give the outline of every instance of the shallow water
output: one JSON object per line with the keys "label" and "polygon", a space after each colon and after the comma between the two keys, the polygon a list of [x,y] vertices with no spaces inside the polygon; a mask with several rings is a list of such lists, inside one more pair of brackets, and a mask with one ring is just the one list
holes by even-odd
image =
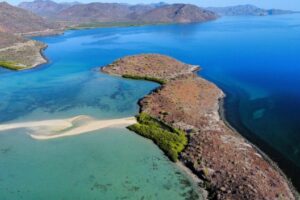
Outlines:
{"label": "shallow water", "polygon": [[[146,94],[158,85],[139,81],[131,81],[105,75],[97,72],[95,67],[105,65],[122,56],[140,53],[161,53],[169,55],[188,63],[201,65],[203,69],[200,74],[220,86],[228,95],[225,101],[226,115],[227,119],[249,139],[270,155],[286,172],[300,188],[299,178],[300,174],[300,138],[299,134],[300,126],[299,116],[300,108],[300,65],[300,14],[262,17],[230,17],[203,24],[135,27],[123,28],[111,28],[75,31],[67,31],[65,35],[49,37],[36,38],[50,45],[45,54],[50,60],[50,64],[31,70],[15,73],[11,73],[4,70],[0,70],[0,105],[0,121],[26,121],[36,119],[45,119],[63,117],[69,117],[80,114],[90,115],[99,118],[115,118],[129,116],[136,114],[138,110],[136,103],[139,98]],[[161,152],[153,145],[135,135],[125,134],[120,134],[125,138],[123,144],[118,146],[107,142],[108,148],[112,151],[117,147],[124,145],[141,146],[145,157],[147,153],[143,151],[143,144],[148,144],[151,152],[164,161],[158,166],[169,169],[161,171],[163,175],[172,168],[172,186],[180,182],[173,165],[166,161]],[[66,140],[52,141],[39,146],[50,149],[52,142],[70,143],[70,151],[76,148],[76,141],[84,140],[97,143],[88,137],[99,137],[99,143],[106,137],[111,137],[111,141],[120,132],[129,132],[125,130],[107,130],[94,134],[81,136]],[[23,134],[0,134],[0,141],[9,144],[14,144],[14,138],[27,143],[29,139]],[[109,160],[116,158],[107,153],[105,161],[107,169],[121,176],[118,170],[114,171],[114,162]],[[91,165],[97,165],[98,160],[90,161],[90,153],[82,152],[78,162],[84,160]],[[140,190],[140,194],[154,194],[157,188],[153,181],[144,191]],[[18,153],[13,159],[24,164],[29,158]],[[79,168],[74,168],[73,173],[81,175],[77,177],[89,177],[88,170],[79,174]],[[180,199],[180,185],[171,188],[176,197]],[[10,165],[0,166],[0,174],[8,169],[16,166],[10,163]],[[70,170],[59,170],[59,160],[56,166],[52,168],[53,172],[62,173]],[[146,167],[142,163],[134,166],[147,173]],[[170,194],[160,189],[158,193],[164,197]],[[53,190],[64,190],[59,186],[52,184]],[[133,156],[129,155],[126,159],[126,164],[130,163]],[[119,197],[123,193],[121,188],[114,197]],[[155,175],[151,178],[156,180],[155,184],[161,182]],[[47,158],[55,163],[56,156]],[[58,152],[53,149],[52,156],[65,151]],[[63,176],[59,176],[58,182],[65,180]],[[72,194],[68,193],[66,198],[73,198]],[[85,185],[85,189],[90,188],[90,183]],[[23,173],[20,163],[18,170]],[[70,166],[73,162],[71,158],[68,162]],[[116,150],[116,155],[123,154]],[[30,144],[24,147],[31,149]],[[6,185],[5,180],[0,183]],[[141,181],[145,181],[140,175]],[[148,185],[144,182],[140,185]],[[36,161],[41,159],[37,156]],[[11,185],[15,184],[12,179]],[[34,154],[38,152],[35,148]]]}
{"label": "shallow water", "polygon": [[[86,199],[176,199],[180,200],[198,197],[196,187],[189,177],[175,165],[151,142],[123,128],[105,129],[82,135],[45,141],[36,141],[29,137],[29,130],[21,129],[12,131],[0,132],[0,200],[7,200],[23,199],[27,200],[56,199]],[[53,119],[62,119],[82,115],[86,115],[99,119],[112,119],[132,116],[138,113],[137,101],[159,85],[142,81],[133,81],[101,74],[98,67],[107,64],[127,53],[119,54],[116,49],[110,51],[106,50],[98,40],[104,41],[111,37],[100,30],[88,31],[68,32],[64,35],[41,38],[37,38],[49,45],[45,53],[50,63],[34,69],[18,72],[12,72],[2,69],[0,73],[0,123],[7,123]]]}
{"label": "shallow water", "polygon": [[191,195],[196,195],[193,191],[193,186],[189,180],[154,146],[152,142],[136,135],[125,129],[108,129],[84,135],[61,139],[42,141],[43,142],[30,139],[22,130],[1,135],[0,145],[1,147],[0,153],[1,157],[0,170],[0,197],[4,200],[9,199],[13,200],[18,199],[38,200],[45,199],[150,199],[190,199]]}

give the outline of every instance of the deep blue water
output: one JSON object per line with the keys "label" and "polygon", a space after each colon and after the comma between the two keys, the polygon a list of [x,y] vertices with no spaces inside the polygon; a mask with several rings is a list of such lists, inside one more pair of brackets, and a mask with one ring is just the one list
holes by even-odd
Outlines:
{"label": "deep blue water", "polygon": [[[219,19],[215,21],[201,24],[132,27],[124,28],[108,28],[88,30],[70,31],[60,36],[43,37],[35,38],[50,45],[45,53],[51,63],[35,69],[13,74],[4,70],[1,71],[0,86],[0,112],[5,114],[0,115],[0,121],[16,120],[16,116],[21,117],[26,114],[28,120],[37,116],[47,118],[51,117],[50,113],[58,112],[63,116],[70,116],[74,114],[88,114],[101,118],[129,116],[137,112],[136,100],[156,86],[134,82],[114,79],[102,74],[98,75],[95,67],[105,65],[122,56],[144,53],[160,53],[172,56],[187,63],[200,65],[202,70],[199,74],[215,83],[224,90],[227,95],[225,102],[225,115],[229,122],[245,136],[268,154],[286,172],[296,185],[300,188],[300,54],[300,14],[259,17],[228,17]],[[84,113],[77,108],[87,107]],[[104,99],[102,92],[107,93]],[[112,93],[110,88],[114,88]]]}

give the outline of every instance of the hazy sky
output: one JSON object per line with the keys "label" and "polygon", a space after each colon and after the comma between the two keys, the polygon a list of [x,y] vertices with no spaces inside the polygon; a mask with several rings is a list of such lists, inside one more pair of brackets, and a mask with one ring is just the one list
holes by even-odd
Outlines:
{"label": "hazy sky", "polygon": [[[242,4],[252,4],[265,8],[279,8],[286,9],[299,10],[300,12],[300,0],[166,0],[163,2],[172,3],[189,3],[196,4],[200,6],[224,6]],[[78,0],[76,1],[83,2],[118,2],[134,4],[139,3],[149,3],[158,2],[162,0]],[[9,3],[13,4],[17,4],[21,2],[22,1],[32,1],[30,0],[5,0]],[[54,0],[57,2],[70,2],[75,1],[77,0]]]}

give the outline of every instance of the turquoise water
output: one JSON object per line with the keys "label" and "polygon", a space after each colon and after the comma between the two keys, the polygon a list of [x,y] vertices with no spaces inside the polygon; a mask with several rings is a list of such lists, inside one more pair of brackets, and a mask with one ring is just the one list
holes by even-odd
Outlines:
{"label": "turquoise water", "polygon": [[[15,200],[23,199],[27,200],[60,199],[65,200],[82,199],[86,200],[103,199],[173,199],[180,200],[197,198],[196,187],[189,177],[175,165],[151,142],[123,128],[101,130],[82,135],[46,141],[38,141],[31,139],[28,135],[28,130],[20,129],[0,133],[0,200]],[[126,55],[127,51],[119,52],[114,48],[110,50],[103,46],[106,40],[114,38],[101,30],[88,31],[69,32],[61,36],[37,38],[49,45],[45,53],[50,63],[34,69],[18,72],[12,72],[2,69],[0,73],[0,123],[6,123],[67,118],[79,115],[88,115],[98,119],[111,119],[132,116],[138,113],[137,101],[159,85],[142,81],[133,81],[101,74],[98,67],[109,63],[121,56]]]}
{"label": "turquoise water", "polygon": [[[227,94],[225,101],[226,117],[232,125],[251,141],[255,143],[277,162],[300,190],[300,123],[299,119],[300,107],[300,55],[300,14],[261,17],[229,17],[202,24],[114,28],[74,31],[69,31],[60,36],[36,38],[50,45],[45,53],[51,63],[32,70],[15,73],[11,73],[6,70],[0,70],[0,122],[68,117],[80,114],[85,114],[100,118],[115,118],[135,115],[138,110],[136,103],[138,99],[157,86],[156,84],[125,80],[98,73],[96,67],[105,65],[122,56],[140,53],[161,53],[169,55],[188,63],[201,65],[203,69],[200,74],[220,86]],[[17,188],[30,187],[29,196],[40,191],[36,186],[43,180],[44,184],[56,191],[72,191],[65,194],[67,199],[73,199],[72,193],[90,195],[91,199],[97,194],[87,191],[94,182],[83,179],[90,177],[89,171],[94,171],[92,177],[103,180],[102,184],[113,184],[112,189],[107,189],[107,195],[112,195],[116,198],[122,196],[124,188],[117,186],[126,179],[112,181],[113,177],[103,178],[105,169],[111,171],[111,176],[122,177],[125,172],[114,167],[120,165],[118,159],[124,159],[121,166],[126,167],[128,176],[135,185],[145,185],[136,194],[154,195],[156,192],[160,197],[152,197],[152,199],[169,199],[170,192],[180,200],[182,191],[182,176],[177,174],[177,170],[152,143],[124,130],[100,130],[98,133],[42,143],[30,140],[22,130],[0,135],[1,148],[4,155],[0,163],[0,181],[2,192],[7,184],[11,188],[21,182]],[[50,175],[44,179],[34,176],[34,180],[23,178],[7,178],[5,172],[15,168],[20,173],[25,174],[24,169],[29,169],[28,176],[47,171]],[[148,163],[152,163],[152,156],[160,159],[157,175],[148,171]],[[74,163],[80,166],[80,162],[96,167],[86,171],[72,167]],[[68,178],[68,173],[76,174],[75,178],[80,179],[78,189],[70,189],[75,181]],[[147,162],[137,162],[133,159],[138,151]],[[159,187],[165,183],[169,183],[173,186],[169,190]],[[53,165],[39,163],[42,157]],[[92,159],[91,154],[98,154],[101,159]],[[60,167],[67,156],[67,167]],[[23,155],[28,150],[35,156]],[[129,171],[132,166],[139,176]],[[70,155],[72,151],[77,151],[77,157]],[[147,182],[145,176],[151,177],[151,182]],[[128,153],[125,163],[124,153]],[[122,144],[114,145],[117,140]],[[103,141],[107,141],[106,145],[101,145]],[[189,185],[184,191],[190,190]],[[158,177],[168,177],[168,181],[163,178]],[[98,199],[103,193],[99,192]],[[131,147],[125,151],[127,145]],[[95,152],[91,148],[100,150]],[[17,165],[11,162],[22,163]],[[13,152],[12,157],[7,156]],[[85,144],[80,146],[81,141]],[[124,138],[119,140],[114,138]]]}
{"label": "turquoise water", "polygon": [[193,195],[193,187],[189,181],[177,168],[173,166],[151,142],[132,133],[124,129],[108,129],[65,139],[60,139],[40,142],[33,140],[26,135],[21,130],[1,135],[0,145],[1,149],[0,153],[1,157],[0,170],[0,196],[2,200],[6,200],[27,199],[31,200],[54,199],[131,199],[190,199],[190,195]]}

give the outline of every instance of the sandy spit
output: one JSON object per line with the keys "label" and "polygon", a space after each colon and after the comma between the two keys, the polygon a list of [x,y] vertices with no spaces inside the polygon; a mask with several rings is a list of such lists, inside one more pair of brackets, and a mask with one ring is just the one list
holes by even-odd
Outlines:
{"label": "sandy spit", "polygon": [[23,128],[29,130],[29,134],[33,139],[40,140],[45,140],[58,138],[71,136],[78,135],[94,131],[105,128],[114,127],[124,127],[137,123],[135,117],[122,118],[118,119],[101,120],[95,119],[89,116],[83,115],[65,119],[46,120],[38,121],[22,122],[18,123],[0,124],[0,132],[16,129]]}

